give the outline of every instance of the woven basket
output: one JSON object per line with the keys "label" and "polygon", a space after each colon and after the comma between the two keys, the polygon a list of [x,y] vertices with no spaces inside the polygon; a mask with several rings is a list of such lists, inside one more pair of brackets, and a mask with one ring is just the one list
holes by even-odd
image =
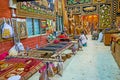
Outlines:
{"label": "woven basket", "polygon": [[66,54],[66,58],[70,58],[71,56],[71,54]]}
{"label": "woven basket", "polygon": [[65,62],[67,58],[66,55],[62,55],[63,62],[64,60]]}
{"label": "woven basket", "polygon": [[53,67],[53,70],[56,75],[58,71],[57,67]]}

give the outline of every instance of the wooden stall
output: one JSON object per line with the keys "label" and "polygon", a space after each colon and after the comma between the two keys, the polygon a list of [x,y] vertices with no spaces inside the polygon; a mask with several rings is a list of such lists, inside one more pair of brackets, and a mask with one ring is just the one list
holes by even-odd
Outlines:
{"label": "wooden stall", "polygon": [[110,46],[111,42],[111,36],[112,34],[116,34],[120,32],[120,31],[117,31],[113,30],[115,31],[111,30],[109,31],[104,33],[103,39],[104,45],[109,46]]}
{"label": "wooden stall", "polygon": [[112,35],[111,36],[112,43],[111,48],[112,54],[119,67],[120,67],[120,35],[116,34],[114,34]]}
{"label": "wooden stall", "polygon": [[51,43],[52,44],[48,44],[48,45],[37,49],[33,49],[28,52],[28,56],[30,57],[41,58],[55,58],[55,57],[60,55],[63,51],[69,48],[74,44],[70,42],[61,42],[57,44]]}

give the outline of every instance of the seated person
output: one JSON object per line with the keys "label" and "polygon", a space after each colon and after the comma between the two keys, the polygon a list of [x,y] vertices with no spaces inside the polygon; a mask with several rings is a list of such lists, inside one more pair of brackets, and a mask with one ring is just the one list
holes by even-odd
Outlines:
{"label": "seated person", "polygon": [[59,41],[69,41],[69,37],[67,36],[68,35],[63,32],[61,32],[61,34],[57,37],[61,40]]}

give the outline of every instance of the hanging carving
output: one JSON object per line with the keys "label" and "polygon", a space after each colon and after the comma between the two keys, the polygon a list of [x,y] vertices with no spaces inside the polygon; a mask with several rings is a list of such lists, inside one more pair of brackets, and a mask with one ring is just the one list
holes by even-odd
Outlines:
{"label": "hanging carving", "polygon": [[105,0],[93,0],[93,3],[105,3],[107,1]]}
{"label": "hanging carving", "polygon": [[55,17],[54,2],[51,3],[50,1],[50,3],[46,0],[42,0],[40,1],[25,2],[21,2],[17,4],[17,6],[16,13],[18,17],[26,17],[39,18],[39,17],[44,18],[55,18]]}
{"label": "hanging carving", "polygon": [[83,11],[86,12],[92,12],[96,11],[96,6],[85,6],[84,8],[83,6]]}
{"label": "hanging carving", "polygon": [[111,4],[104,4],[100,5],[99,15],[100,13],[99,20],[100,26],[98,27],[103,29],[106,28],[111,28],[111,19],[112,21],[111,16]]}

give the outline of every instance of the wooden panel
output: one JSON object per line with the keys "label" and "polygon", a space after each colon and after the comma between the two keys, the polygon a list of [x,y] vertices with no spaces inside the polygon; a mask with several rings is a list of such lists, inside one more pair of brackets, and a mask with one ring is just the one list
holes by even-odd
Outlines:
{"label": "wooden panel", "polygon": [[111,34],[106,34],[108,33],[104,34],[104,39],[103,37],[104,41],[103,39],[105,45],[108,46],[106,45],[110,45],[111,41],[110,38],[111,40]]}
{"label": "wooden panel", "polygon": [[118,44],[116,44],[115,55],[116,53],[115,58],[115,59],[119,67],[120,67],[120,45]]}

